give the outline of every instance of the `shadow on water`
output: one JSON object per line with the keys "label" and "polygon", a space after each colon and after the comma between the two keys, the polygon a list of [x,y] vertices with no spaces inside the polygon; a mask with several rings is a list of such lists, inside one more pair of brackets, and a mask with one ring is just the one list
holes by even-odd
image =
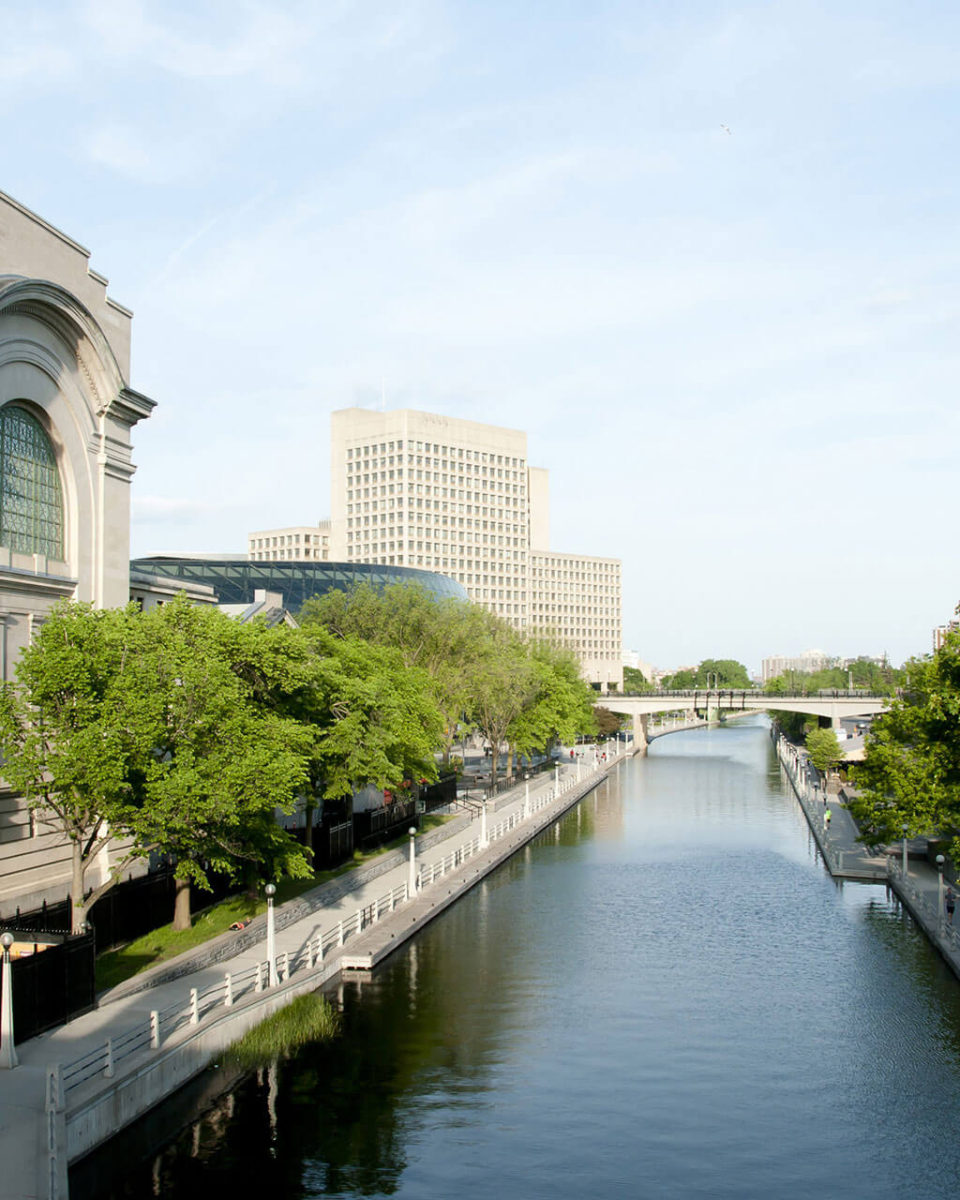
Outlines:
{"label": "shadow on water", "polygon": [[960,1160],[949,1118],[960,1083],[960,987],[896,903],[877,885],[834,885],[820,865],[794,801],[784,792],[764,727],[738,725],[659,738],[647,760],[633,760],[369,977],[340,987],[344,1033],[336,1043],[309,1047],[239,1080],[215,1070],[70,1173],[73,1200],[260,1193],[282,1196],[526,1197],[786,1198],[944,1196],[957,1185]]}

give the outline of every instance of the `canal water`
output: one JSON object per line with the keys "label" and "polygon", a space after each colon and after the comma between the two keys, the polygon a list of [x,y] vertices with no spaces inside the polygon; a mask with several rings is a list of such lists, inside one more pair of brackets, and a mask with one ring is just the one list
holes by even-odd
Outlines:
{"label": "canal water", "polygon": [[610,1197],[697,1198],[947,1197],[960,1186],[960,986],[881,886],[833,883],[822,867],[799,809],[781,781],[765,724],[758,722],[670,735],[654,742],[648,756],[617,767],[605,784],[364,981],[343,986],[344,1036],[241,1079],[211,1103],[228,1082],[216,1068],[146,1122],[71,1172],[72,1200],[151,1196],[403,1197],[417,1200]]}

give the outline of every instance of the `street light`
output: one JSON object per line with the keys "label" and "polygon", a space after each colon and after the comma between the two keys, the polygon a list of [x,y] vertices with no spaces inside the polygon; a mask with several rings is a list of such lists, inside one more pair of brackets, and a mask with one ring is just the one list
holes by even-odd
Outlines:
{"label": "street light", "polygon": [[267,899],[267,946],[268,968],[268,986],[272,988],[278,984],[276,963],[274,917],[274,897],[277,889],[273,883],[268,883],[265,888],[265,892]]}
{"label": "street light", "polygon": [[3,949],[2,976],[0,983],[2,987],[2,1006],[0,1006],[0,1068],[13,1069],[19,1065],[14,1045],[12,978],[12,966],[10,956],[10,950],[14,942],[14,936],[6,930],[0,937]]}
{"label": "street light", "polygon": [[408,895],[411,899],[415,896],[417,889],[417,877],[415,861],[416,853],[416,847],[415,840],[417,831],[415,827],[410,827],[408,831],[409,835],[409,864],[408,887]]}
{"label": "street light", "polygon": [[942,928],[944,912],[944,887],[943,874],[945,858],[941,853],[936,856],[936,862],[938,870],[938,925]]}

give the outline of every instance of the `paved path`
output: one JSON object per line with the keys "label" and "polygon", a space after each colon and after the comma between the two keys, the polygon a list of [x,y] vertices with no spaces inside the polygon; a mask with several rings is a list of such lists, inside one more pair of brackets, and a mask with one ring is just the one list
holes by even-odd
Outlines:
{"label": "paved path", "polygon": [[[322,937],[326,948],[321,962],[290,976],[276,991],[255,992],[251,978],[265,972],[266,947],[261,940],[217,962],[198,966],[177,978],[168,978],[173,963],[159,970],[159,981],[134,993],[119,987],[101,998],[98,1008],[17,1047],[20,1067],[0,1074],[0,1196],[7,1200],[66,1196],[66,1125],[95,1091],[102,1095],[122,1092],[125,1077],[141,1071],[144,1059],[159,1052],[148,1044],[116,1064],[114,1076],[106,1083],[101,1065],[107,1040],[137,1029],[141,1044],[148,1035],[152,1013],[174,1008],[189,1012],[190,989],[223,995],[225,975],[251,980],[246,994],[229,1009],[220,1000],[192,1032],[186,1019],[169,1040],[174,1043],[214,1020],[234,1025],[246,1013],[246,1028],[263,1019],[266,999],[274,1009],[300,991],[312,990],[340,972],[340,959],[368,940],[356,932],[358,910],[366,915],[361,927],[380,918],[420,926],[447,904],[447,889],[429,885],[412,901],[393,910],[410,878],[409,864],[403,855],[395,866],[276,931],[276,958],[302,961]],[[497,827],[513,826],[508,840],[489,858],[494,865],[527,838],[513,831],[519,825],[539,823],[536,816],[522,816],[537,803],[542,806],[538,817],[546,817],[564,798],[554,795],[558,774],[550,771],[487,804],[487,831],[493,838]],[[462,875],[460,892],[473,884],[470,874],[478,874],[481,818],[449,822],[456,832],[438,841],[435,831],[422,839],[434,843],[416,858],[419,870],[428,877],[444,868],[444,879]],[[59,1113],[53,1114],[47,1101],[49,1067],[77,1060],[89,1053],[99,1066],[90,1079],[71,1088]],[[576,784],[595,786],[604,776],[610,762],[561,764],[562,786],[569,798],[581,790]],[[342,921],[350,932],[341,945],[336,934]],[[47,1147],[59,1140],[59,1153],[52,1160]],[[222,1044],[234,1040],[241,1030],[219,1037]],[[457,853],[471,855],[454,870]],[[198,951],[185,956],[195,965]],[[277,925],[281,924],[283,909],[277,908]]]}
{"label": "paved path", "polygon": [[[941,899],[941,882],[938,868],[925,858],[926,839],[917,839],[908,844],[907,874],[903,872],[903,862],[899,844],[875,853],[858,841],[859,829],[841,797],[830,795],[828,805],[832,814],[828,829],[824,817],[826,806],[810,784],[805,752],[782,739],[777,747],[781,760],[830,872],[834,877],[884,883],[893,891],[960,980],[960,914],[955,914],[952,924]],[[953,888],[960,903],[960,889],[954,881]],[[950,881],[944,878],[944,893]]]}

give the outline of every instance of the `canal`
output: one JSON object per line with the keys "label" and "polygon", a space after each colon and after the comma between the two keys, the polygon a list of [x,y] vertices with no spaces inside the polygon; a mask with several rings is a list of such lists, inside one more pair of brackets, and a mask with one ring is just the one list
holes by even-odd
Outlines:
{"label": "canal", "polygon": [[418,1200],[617,1197],[683,1198],[946,1197],[960,1185],[960,1147],[954,1123],[960,1089],[960,987],[921,935],[879,885],[835,885],[822,868],[800,812],[780,778],[765,724],[759,721],[662,737],[648,755],[615,769],[606,783],[368,978],[343,985],[344,1036],[229,1084],[220,1067],[71,1173],[72,1200],[149,1196],[404,1197]]}

